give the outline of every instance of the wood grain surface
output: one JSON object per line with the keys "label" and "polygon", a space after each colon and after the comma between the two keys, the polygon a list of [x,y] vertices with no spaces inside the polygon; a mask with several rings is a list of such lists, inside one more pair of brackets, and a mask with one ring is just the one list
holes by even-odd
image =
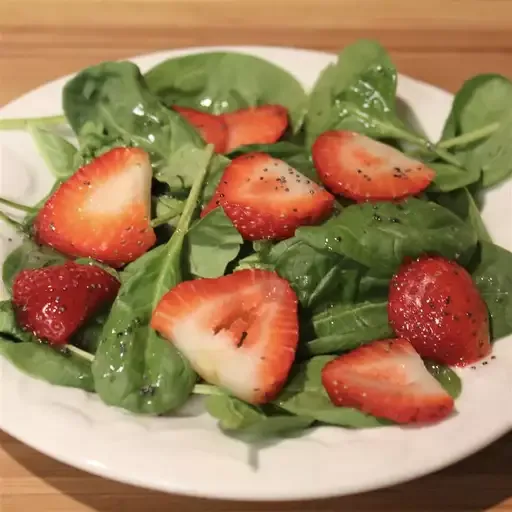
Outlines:
{"label": "wood grain surface", "polygon": [[[484,72],[498,72],[512,77],[512,0],[430,0],[426,2],[401,0],[0,0],[0,106],[44,82],[102,60],[123,58],[160,49],[201,45],[236,44],[281,45],[335,51],[357,38],[366,37],[379,39],[388,49],[401,72],[454,91],[471,75]],[[169,511],[185,512],[256,511],[311,511],[324,512],[347,511],[512,511],[512,433],[480,453],[438,473],[413,482],[376,492],[345,498],[303,503],[263,504],[208,501],[150,492],[98,478],[66,466],[38,453],[4,433],[0,433],[0,512]]]}

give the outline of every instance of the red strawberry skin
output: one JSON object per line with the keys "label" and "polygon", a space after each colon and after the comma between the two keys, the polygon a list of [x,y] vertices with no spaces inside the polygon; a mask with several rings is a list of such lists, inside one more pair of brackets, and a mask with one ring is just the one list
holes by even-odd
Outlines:
{"label": "red strawberry skin", "polygon": [[229,275],[213,279],[199,279],[181,283],[164,295],[152,315],[151,327],[175,345],[202,378],[208,382],[227,389],[236,396],[250,403],[259,404],[272,400],[279,392],[286,380],[295,356],[298,340],[297,298],[288,282],[273,272],[262,270],[241,270]]}
{"label": "red strawberry skin", "polygon": [[227,125],[228,133],[227,141],[225,152],[228,153],[243,145],[260,144],[271,144],[277,142],[281,137],[285,131],[288,125],[288,112],[285,107],[278,105],[263,105],[265,106],[254,107],[238,110],[234,112],[223,114],[220,116]]}
{"label": "red strawberry skin", "polygon": [[148,154],[138,148],[119,148],[113,149],[81,168],[56,190],[42,208],[34,222],[35,236],[38,243],[50,246],[69,257],[90,257],[118,268],[144,254],[156,241],[155,233],[150,225],[150,192],[152,173]]}
{"label": "red strawberry skin", "polygon": [[216,153],[223,153],[226,148],[228,133],[226,124],[221,116],[217,116],[190,108],[185,107],[173,106],[173,109],[181,115],[191,124],[197,129],[207,144],[213,144]]}
{"label": "red strawberry skin", "polygon": [[396,334],[409,340],[421,356],[447,365],[466,366],[488,355],[491,351],[488,314],[486,305],[468,272],[456,262],[437,256],[423,256],[415,260],[404,264],[392,278],[389,291],[388,314],[390,323]]}
{"label": "red strawberry skin", "polygon": [[325,132],[318,137],[312,147],[313,162],[322,181],[334,194],[340,195],[357,201],[402,199],[408,196],[415,195],[426,189],[435,177],[435,172],[424,164],[407,156],[392,147],[355,132],[336,130]]}
{"label": "red strawberry skin", "polygon": [[418,354],[407,340],[401,339],[378,340],[370,344],[364,345],[327,363],[322,370],[322,382],[332,402],[337,406],[354,407],[366,413],[402,424],[417,423],[432,423],[443,419],[450,415],[454,407],[454,400],[429,373]]}
{"label": "red strawberry skin", "polygon": [[52,344],[65,344],[76,330],[92,315],[104,305],[113,301],[120,287],[119,281],[103,269],[93,265],[81,265],[70,261],[62,265],[52,266],[39,269],[31,269],[22,271],[16,276],[13,286],[13,301],[17,321],[21,327],[32,332],[35,336]]}
{"label": "red strawberry skin", "polygon": [[335,198],[322,187],[313,182],[280,159],[273,158],[266,154],[254,152],[235,158],[225,170],[220,182],[210,202],[200,214],[204,216],[220,205],[245,240],[282,239],[292,237],[299,226],[319,224],[332,213]]}

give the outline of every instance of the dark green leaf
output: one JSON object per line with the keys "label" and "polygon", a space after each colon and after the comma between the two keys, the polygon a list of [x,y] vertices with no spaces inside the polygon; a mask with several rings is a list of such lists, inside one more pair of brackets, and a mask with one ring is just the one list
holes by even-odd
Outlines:
{"label": "dark green leaf", "polygon": [[243,239],[231,221],[222,208],[216,208],[193,224],[187,234],[186,239],[188,250],[189,271],[197,277],[214,278],[224,275],[227,266],[238,254],[243,243]]}
{"label": "dark green leaf", "polygon": [[161,98],[168,106],[175,105],[186,106],[216,114],[220,114],[244,108],[270,104],[280,104],[288,109],[294,132],[298,131],[302,123],[306,109],[307,97],[300,83],[290,74],[283,69],[265,60],[246,54],[231,52],[210,52],[169,59],[156,66],[146,74],[146,80],[151,90]]}
{"label": "dark green leaf", "polygon": [[382,202],[373,204],[367,203],[346,207],[342,213],[320,226],[299,228],[296,232],[296,237],[319,250],[328,250],[347,257],[369,267],[375,275],[391,275],[403,261],[405,257],[415,257],[425,253],[437,253],[447,258],[459,260],[470,257],[476,245],[477,237],[475,231],[451,211],[431,202],[411,198],[401,203]]}
{"label": "dark green leaf", "polygon": [[211,162],[208,174],[204,188],[202,193],[201,200],[202,204],[205,205],[209,202],[213,195],[219,183],[224,171],[226,167],[231,161],[230,159],[222,155],[214,155]]}
{"label": "dark green leaf", "polygon": [[364,428],[388,425],[392,422],[371,416],[353,408],[335,406],[329,398],[322,384],[321,373],[324,366],[334,358],[331,356],[318,356],[294,368],[287,383],[275,401],[278,406],[293,414],[313,418],[319,422],[353,428]]}
{"label": "dark green leaf", "polygon": [[492,243],[482,241],[471,267],[473,279],[486,303],[490,314],[492,339],[496,340],[512,333],[512,253],[503,248]]}
{"label": "dark green leaf", "polygon": [[465,169],[446,163],[435,162],[429,164],[429,167],[433,169],[436,173],[435,178],[429,188],[430,190],[438,192],[448,192],[465,187],[478,181],[481,176],[481,170],[478,166],[472,165],[469,168]]}
{"label": "dark green leaf", "polygon": [[157,218],[168,218],[167,223],[171,226],[176,227],[185,204],[185,200],[180,199],[170,196],[166,195],[162,195],[155,198],[155,206],[156,214]]}
{"label": "dark green leaf", "polygon": [[265,411],[263,408],[253,406],[233,397],[226,395],[211,395],[206,398],[206,408],[211,415],[219,420],[219,426],[224,432],[241,437],[247,440],[258,440],[297,433],[307,428],[314,422],[314,418],[288,414],[284,411],[272,410],[272,414],[268,414],[268,406]]}
{"label": "dark green leaf", "polygon": [[425,368],[431,373],[447,392],[451,395],[453,399],[457,399],[460,395],[462,390],[462,382],[455,372],[448,367],[429,360],[424,360]]}
{"label": "dark green leaf", "polygon": [[209,146],[203,155],[203,172],[197,176],[176,230],[167,244],[153,249],[127,267],[119,292],[103,330],[102,339],[93,364],[93,374],[97,392],[105,403],[121,407],[133,412],[157,415],[179,408],[188,398],[196,381],[196,375],[189,364],[174,347],[171,343],[160,337],[150,326],[151,315],[164,294],[181,282],[182,251],[185,235],[194,214],[211,155]]}
{"label": "dark green leaf", "polygon": [[394,333],[388,323],[387,300],[376,302],[367,301],[353,304],[341,304],[335,305],[313,315],[312,321],[316,339],[309,341],[304,349],[310,354],[325,354],[345,352],[372,341],[394,337]]}

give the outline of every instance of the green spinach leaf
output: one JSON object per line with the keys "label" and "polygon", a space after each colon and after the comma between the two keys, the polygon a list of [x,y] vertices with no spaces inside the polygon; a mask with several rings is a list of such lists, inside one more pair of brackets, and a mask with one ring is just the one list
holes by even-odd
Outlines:
{"label": "green spinach leaf", "polygon": [[456,373],[448,367],[429,360],[424,360],[425,368],[431,373],[447,392],[451,395],[453,399],[457,399],[460,395],[462,391],[462,382]]}
{"label": "green spinach leaf", "polygon": [[313,315],[312,321],[316,339],[311,340],[302,348],[310,355],[339,353],[351,350],[363,344],[377,340],[395,337],[388,321],[387,300],[380,301],[368,301],[352,304],[337,304]]}
{"label": "green spinach leaf", "polygon": [[436,175],[428,190],[431,190],[437,192],[448,192],[462,188],[477,182],[481,179],[481,169],[475,165],[471,165],[465,169],[446,163],[435,162],[428,165],[435,171]]}
{"label": "green spinach leaf", "polygon": [[195,277],[214,278],[224,275],[227,266],[238,254],[243,243],[243,239],[231,221],[222,208],[215,208],[204,217],[194,223],[189,230],[186,236],[188,254],[189,270]]}
{"label": "green spinach leaf", "polygon": [[263,59],[247,54],[231,52],[210,52],[168,59],[150,70],[145,76],[150,89],[161,98],[163,102],[169,106],[174,105],[186,106],[215,114],[220,114],[244,108],[272,104],[280,104],[288,109],[294,133],[300,129],[306,111],[307,97],[300,83],[290,74],[283,69]]}
{"label": "green spinach leaf", "polygon": [[470,257],[476,247],[477,235],[470,226],[449,210],[431,202],[411,198],[400,203],[382,202],[373,204],[367,203],[347,207],[337,216],[332,218],[320,226],[298,228],[296,232],[297,238],[318,249],[331,251],[354,260],[371,269],[374,275],[391,275],[406,257],[415,257],[425,253],[437,253],[447,258],[465,261]]}
{"label": "green spinach leaf", "polygon": [[290,413],[312,418],[323,423],[353,428],[366,428],[392,424],[388,420],[380,419],[362,412],[354,408],[334,406],[322,385],[321,373],[324,366],[335,357],[331,356],[317,356],[302,364],[295,366],[287,383],[275,401],[278,406]]}
{"label": "green spinach leaf", "polygon": [[171,411],[181,406],[188,399],[197,378],[191,367],[172,344],[160,337],[150,326],[151,315],[164,294],[181,282],[182,252],[185,236],[196,208],[200,192],[208,167],[212,149],[210,145],[203,153],[203,172],[197,176],[176,230],[167,244],[155,248],[128,266],[119,292],[103,330],[102,339],[93,364],[93,374],[97,392],[105,403],[121,407],[133,412],[157,415]]}

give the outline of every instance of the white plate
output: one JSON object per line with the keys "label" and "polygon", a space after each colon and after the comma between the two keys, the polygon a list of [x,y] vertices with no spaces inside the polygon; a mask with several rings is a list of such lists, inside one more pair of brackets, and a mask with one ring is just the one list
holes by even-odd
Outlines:
{"label": "white plate", "polygon": [[[355,493],[391,485],[421,476],[453,463],[484,447],[512,428],[512,342],[511,338],[498,342],[494,348],[495,358],[473,370],[460,371],[464,385],[463,394],[457,402],[458,414],[437,425],[426,428],[408,428],[390,427],[358,431],[327,427],[318,428],[305,437],[283,441],[255,448],[224,436],[216,428],[215,421],[202,412],[196,400],[177,417],[163,419],[135,417],[102,404],[97,397],[78,390],[59,388],[27,377],[0,357],[0,428],[45,454],[92,473],[124,482],[165,491],[215,498],[258,500],[305,499]],[[0,137],[0,194],[31,204],[43,196],[51,185],[51,177],[26,134],[18,132],[1,132]],[[436,141],[451,104],[451,94],[400,75],[399,96],[414,112],[429,137]],[[312,86],[318,74],[335,56],[322,53],[282,48],[207,48],[242,51],[265,58],[289,70],[308,88]],[[51,115],[61,111],[61,90],[67,77],[43,86],[15,101],[0,111],[0,117]],[[512,246],[512,229],[503,219],[512,219],[511,182],[490,194],[484,212],[484,218],[496,242],[510,250]],[[164,52],[133,59],[144,71],[168,57],[204,51],[204,47],[190,50]],[[0,263],[12,247],[3,224],[0,233]]]}

